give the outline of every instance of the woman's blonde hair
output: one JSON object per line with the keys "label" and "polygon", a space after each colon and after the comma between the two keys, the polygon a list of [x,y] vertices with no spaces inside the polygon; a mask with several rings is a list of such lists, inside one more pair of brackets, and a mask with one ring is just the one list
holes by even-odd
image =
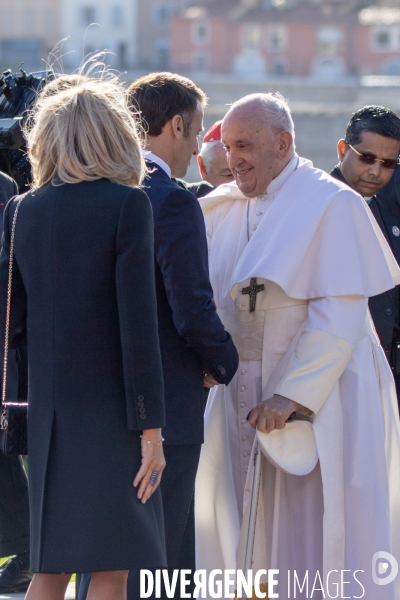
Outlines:
{"label": "woman's blonde hair", "polygon": [[128,107],[124,89],[116,78],[97,78],[74,74],[62,76],[48,84],[38,96],[34,111],[28,120],[25,132],[33,177],[33,187],[37,188],[56,178],[63,183],[75,183],[105,178],[117,183],[139,187],[146,172],[145,162],[142,156],[135,117]]}

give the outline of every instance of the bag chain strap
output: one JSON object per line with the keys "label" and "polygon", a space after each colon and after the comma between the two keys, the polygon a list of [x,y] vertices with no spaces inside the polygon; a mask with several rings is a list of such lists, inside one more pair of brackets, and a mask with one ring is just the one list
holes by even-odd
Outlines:
{"label": "bag chain strap", "polygon": [[12,284],[12,274],[14,258],[14,247],[15,233],[17,217],[21,203],[24,197],[21,197],[17,204],[13,218],[10,245],[9,271],[8,274],[7,301],[5,331],[4,354],[3,372],[2,395],[2,411],[0,421],[0,429],[4,430],[8,428],[8,421],[6,417],[6,406],[5,402],[6,392],[7,367],[8,363],[9,335],[10,321],[10,313]]}

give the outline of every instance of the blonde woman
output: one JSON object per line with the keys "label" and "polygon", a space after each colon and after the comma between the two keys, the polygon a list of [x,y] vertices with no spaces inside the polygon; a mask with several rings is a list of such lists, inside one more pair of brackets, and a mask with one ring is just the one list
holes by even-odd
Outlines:
{"label": "blonde woman", "polygon": [[[88,600],[123,600],[126,596],[126,577],[129,569],[162,567],[166,565],[162,508],[158,486],[165,463],[160,429],[164,424],[163,383],[158,341],[154,282],[152,216],[149,200],[139,187],[145,171],[134,120],[125,104],[123,89],[116,82],[75,76],[55,82],[39,98],[33,124],[27,136],[35,188],[22,198],[16,224],[10,334],[11,346],[17,346],[27,339],[29,358],[29,404],[28,427],[31,527],[31,569],[35,573],[26,600],[63,600],[71,572],[93,572]],[[12,222],[20,197],[16,197],[5,209],[4,245],[0,263],[2,314],[4,320]]]}

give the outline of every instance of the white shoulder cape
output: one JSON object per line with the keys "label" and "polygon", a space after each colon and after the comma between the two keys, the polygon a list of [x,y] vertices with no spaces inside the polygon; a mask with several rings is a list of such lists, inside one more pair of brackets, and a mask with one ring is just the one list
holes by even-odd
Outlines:
{"label": "white shoulder cape", "polygon": [[[347,186],[320,170],[314,168],[310,160],[300,159],[298,168],[287,180],[275,198],[268,212],[242,253],[235,266],[230,286],[232,299],[236,297],[239,285],[252,277],[256,277],[274,281],[292,298],[307,299],[330,296],[340,296],[356,294],[369,297],[379,294],[400,284],[400,271],[393,254],[371,212],[362,198]],[[224,219],[232,219],[232,230],[237,229],[237,221],[246,218],[247,199],[234,184],[221,185],[200,201],[206,217],[212,209],[216,214],[221,208]]]}

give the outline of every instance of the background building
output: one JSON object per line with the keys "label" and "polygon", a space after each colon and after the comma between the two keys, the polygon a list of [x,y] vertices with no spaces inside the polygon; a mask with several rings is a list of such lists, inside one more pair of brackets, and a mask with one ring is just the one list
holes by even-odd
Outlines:
{"label": "background building", "polygon": [[183,9],[192,4],[193,0],[139,0],[138,5],[138,30],[137,37],[138,41],[137,52],[137,68],[150,71],[161,70],[166,70],[170,68],[171,24],[174,17]]}
{"label": "background building", "polygon": [[96,51],[106,49],[110,51],[107,61],[110,65],[121,71],[130,70],[137,67],[138,0],[59,0],[61,7],[61,34],[63,38],[67,38],[63,45],[64,63],[65,70],[74,70],[80,65],[84,57]]}
{"label": "background building", "polygon": [[3,71],[8,68],[15,70],[23,62],[23,68],[27,71],[45,69],[45,61],[49,52],[60,39],[61,35],[60,20],[60,5],[59,0],[0,0],[0,70]]}
{"label": "background building", "polygon": [[365,2],[358,0],[236,0],[205,0],[182,11],[171,23],[171,68],[177,71],[230,74],[247,79],[264,78],[269,75],[282,76],[312,77],[321,80],[344,80],[370,74],[400,75],[400,7],[379,5],[365,8]]}

